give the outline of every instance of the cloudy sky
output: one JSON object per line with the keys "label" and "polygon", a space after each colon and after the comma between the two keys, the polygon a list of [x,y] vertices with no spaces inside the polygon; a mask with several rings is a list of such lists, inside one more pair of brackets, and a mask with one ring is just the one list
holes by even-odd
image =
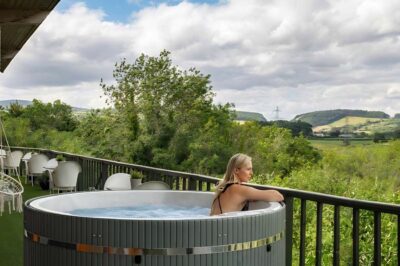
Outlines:
{"label": "cloudy sky", "polygon": [[163,48],[171,51],[173,63],[183,68],[196,67],[206,74],[211,74],[216,103],[234,102],[236,109],[263,113],[267,119],[273,119],[276,106],[281,110],[280,118],[291,119],[297,114],[318,110],[342,108],[384,111],[392,115],[400,111],[400,1],[322,0],[244,0],[196,1],[92,0],[88,1],[61,0],[59,4],[0,76],[0,100],[19,99],[50,101],[57,99],[77,107],[96,108],[105,106],[99,83],[101,78],[111,84],[113,65],[124,57],[132,62],[139,54],[158,55]]}

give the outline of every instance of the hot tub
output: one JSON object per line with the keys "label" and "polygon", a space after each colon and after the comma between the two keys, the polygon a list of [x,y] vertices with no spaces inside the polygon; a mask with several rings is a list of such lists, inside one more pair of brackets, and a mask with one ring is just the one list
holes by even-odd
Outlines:
{"label": "hot tub", "polygon": [[69,213],[75,209],[98,208],[109,208],[140,205],[173,204],[189,207],[195,206],[210,207],[213,196],[213,192],[169,191],[106,191],[75,193],[37,198],[26,202],[24,206],[24,265],[52,266],[56,265],[65,266],[76,265],[80,266],[97,265],[119,266],[148,265],[184,266],[189,265],[236,266],[285,265],[285,243],[284,239],[285,219],[285,206],[279,203],[255,202],[250,204],[250,211],[234,212],[216,216],[169,218],[129,218],[91,217],[79,216]]}

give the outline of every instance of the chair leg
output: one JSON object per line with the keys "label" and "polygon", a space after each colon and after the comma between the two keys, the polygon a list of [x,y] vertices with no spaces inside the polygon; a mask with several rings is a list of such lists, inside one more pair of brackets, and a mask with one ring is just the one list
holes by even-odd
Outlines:
{"label": "chair leg", "polygon": [[18,167],[14,168],[14,170],[18,179],[19,182],[21,183],[19,172],[18,168],[16,168]]}
{"label": "chair leg", "polygon": [[29,175],[28,166],[28,162],[26,161],[24,161],[25,169],[25,183],[26,185],[27,181]]}

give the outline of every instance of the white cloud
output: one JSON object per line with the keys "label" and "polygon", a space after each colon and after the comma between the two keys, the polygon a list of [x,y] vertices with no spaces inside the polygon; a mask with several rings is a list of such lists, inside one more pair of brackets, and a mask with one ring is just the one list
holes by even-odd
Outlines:
{"label": "white cloud", "polygon": [[213,5],[184,2],[174,5],[153,5],[133,14],[131,21],[126,24],[108,21],[103,11],[89,9],[83,4],[78,4],[63,13],[54,11],[41,26],[10,65],[0,80],[0,99],[7,99],[17,95],[26,96],[20,98],[60,99],[75,106],[94,107],[101,106],[103,101],[98,97],[102,94],[98,84],[101,77],[111,82],[113,64],[125,56],[131,61],[141,53],[156,55],[163,49],[170,50],[175,64],[186,68],[194,66],[204,73],[212,75],[212,85],[217,94],[216,102],[233,102],[238,109],[261,112],[271,119],[273,109],[278,105],[282,111],[281,116],[288,119],[299,113],[325,109],[342,108],[357,108],[373,110],[383,110],[391,113],[400,112],[400,106],[397,102],[400,92],[400,27],[400,2],[395,0],[380,1],[344,0],[311,0],[301,1],[277,0],[273,1],[255,0],[244,1],[232,0]]}

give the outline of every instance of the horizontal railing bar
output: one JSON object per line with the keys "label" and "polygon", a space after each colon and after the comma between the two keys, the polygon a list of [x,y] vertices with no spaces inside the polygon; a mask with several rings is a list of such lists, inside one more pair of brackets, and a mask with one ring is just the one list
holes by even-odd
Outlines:
{"label": "horizontal railing bar", "polygon": [[131,167],[139,170],[143,170],[161,173],[162,174],[167,174],[170,176],[183,176],[191,178],[196,178],[196,180],[200,180],[210,182],[216,183],[220,181],[220,179],[214,177],[197,174],[192,173],[169,170],[153,167],[140,165],[129,163],[125,163],[106,159],[102,159],[93,157],[74,154],[66,152],[56,151],[46,149],[38,148],[14,147],[10,147],[16,149],[21,149],[34,151],[49,152],[51,153],[80,158],[109,164],[121,166]]}
{"label": "horizontal railing bar", "polygon": [[274,189],[279,191],[286,197],[290,197],[302,199],[309,201],[319,202],[325,204],[353,208],[355,208],[372,211],[378,211],[382,213],[396,214],[400,213],[400,205],[396,204],[386,203],[373,201],[361,200],[354,199],[322,193],[306,191],[279,187],[252,184],[252,186],[261,189]]}

